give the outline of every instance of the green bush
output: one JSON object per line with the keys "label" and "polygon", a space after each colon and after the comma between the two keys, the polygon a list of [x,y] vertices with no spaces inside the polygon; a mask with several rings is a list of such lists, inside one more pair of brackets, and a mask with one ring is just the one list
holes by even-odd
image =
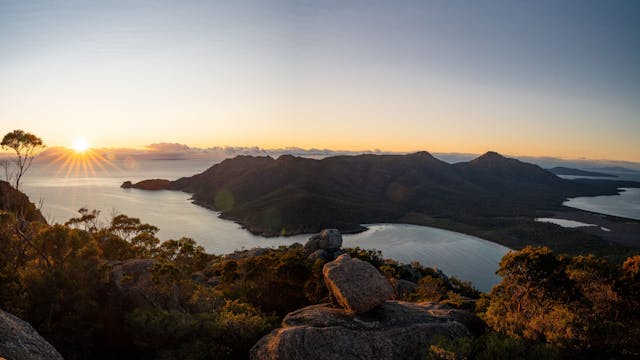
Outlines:
{"label": "green bush", "polygon": [[243,358],[247,356],[247,350],[261,337],[276,325],[273,317],[266,316],[249,304],[232,301],[228,301],[219,311],[212,313],[189,313],[156,309],[137,309],[127,315],[125,324],[127,333],[135,345],[141,359],[210,359]]}

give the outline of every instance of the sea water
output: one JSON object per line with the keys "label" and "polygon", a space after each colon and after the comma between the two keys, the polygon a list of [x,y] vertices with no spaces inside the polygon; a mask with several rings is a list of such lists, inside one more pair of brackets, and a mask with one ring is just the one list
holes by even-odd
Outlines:
{"label": "sea water", "polygon": [[[209,252],[220,254],[256,247],[273,247],[307,242],[309,235],[267,238],[251,234],[232,221],[220,219],[218,213],[191,203],[189,194],[178,191],[148,191],[136,189],[123,189],[119,186],[126,180],[137,181],[154,178],[162,178],[171,180],[201,172],[213,164],[209,161],[197,160],[147,160],[135,162],[116,162],[105,168],[95,168],[91,171],[69,171],[52,166],[35,164],[25,178],[22,188],[33,201],[42,203],[42,212],[50,223],[63,223],[76,215],[79,208],[96,209],[101,211],[101,220],[106,223],[113,214],[125,214],[161,228],[157,236],[163,240],[185,237],[193,238]],[[400,224],[371,224],[368,231],[344,236],[344,246],[381,250],[384,256],[406,263],[417,261],[428,267],[437,267],[446,273],[471,282],[481,290],[486,291],[501,280],[495,274],[500,260],[509,248],[475,237],[451,231],[428,227]]]}
{"label": "sea water", "polygon": [[588,211],[632,219],[640,220],[640,188],[623,188],[621,193],[618,195],[570,198],[562,204],[566,206]]}

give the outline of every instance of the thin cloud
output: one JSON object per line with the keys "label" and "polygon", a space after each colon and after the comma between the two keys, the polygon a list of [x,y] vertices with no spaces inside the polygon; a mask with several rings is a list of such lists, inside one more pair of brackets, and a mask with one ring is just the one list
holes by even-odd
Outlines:
{"label": "thin cloud", "polygon": [[[112,161],[136,159],[134,160],[208,160],[212,162],[219,162],[225,159],[241,155],[262,156],[270,156],[276,158],[285,154],[319,159],[326,157],[342,155],[377,154],[403,154],[405,153],[383,151],[379,149],[355,151],[312,148],[308,149],[296,147],[288,147],[272,149],[267,149],[256,146],[215,146],[206,148],[192,147],[185,144],[160,142],[147,145],[143,149],[120,148],[104,148],[92,149],[104,157]],[[635,162],[600,159],[568,159],[546,156],[537,157],[503,154],[507,156],[512,157],[538,165],[544,168],[549,168],[560,166],[590,169],[606,167],[623,167],[640,171],[640,163]],[[432,153],[435,157],[450,163],[469,161],[480,155],[468,153]],[[36,158],[37,162],[50,162],[62,147],[49,147]],[[0,152],[0,161],[3,157]],[[4,154],[5,159],[9,154]]]}

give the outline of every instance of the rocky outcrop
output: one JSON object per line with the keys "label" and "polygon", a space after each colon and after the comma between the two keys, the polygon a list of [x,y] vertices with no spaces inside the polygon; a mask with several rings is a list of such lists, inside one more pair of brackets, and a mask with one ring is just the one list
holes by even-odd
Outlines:
{"label": "rocky outcrop", "polygon": [[339,256],[345,253],[341,248],[342,244],[342,236],[338,229],[324,229],[318,234],[311,236],[304,246],[304,251],[308,254],[308,260],[313,261],[320,259],[324,261],[331,261],[335,259]]}
{"label": "rocky outcrop", "polygon": [[0,310],[0,358],[5,358],[9,360],[29,359],[30,360],[61,360],[63,359],[56,349],[37,333],[30,324],[7,312]]}
{"label": "rocky outcrop", "polygon": [[405,274],[406,278],[410,281],[416,283],[423,277],[423,275],[419,269],[412,264],[405,264],[400,266],[400,267]]}
{"label": "rocky outcrop", "polygon": [[36,221],[46,223],[46,221],[44,217],[38,209],[30,200],[27,195],[18,190],[15,189],[12,185],[5,181],[0,181],[0,210],[9,212],[15,214],[21,218],[28,221]]}
{"label": "rocky outcrop", "polygon": [[[323,272],[325,282],[337,304],[312,305],[287,314],[282,323],[282,328],[274,330],[255,344],[250,353],[252,360],[285,360],[303,359],[307,360],[358,359],[421,359],[434,339],[438,337],[456,338],[476,335],[484,331],[484,324],[475,315],[436,303],[413,303],[390,300],[395,291],[389,282],[373,265],[345,254],[324,265]],[[415,283],[399,279],[395,284],[397,289],[403,292],[415,290]]]}
{"label": "rocky outcrop", "polygon": [[334,261],[326,264],[323,269],[324,280],[327,287],[338,303],[346,309],[358,313],[364,313],[383,303],[387,300],[392,299],[394,295],[394,291],[389,281],[374,267],[370,263],[357,259],[353,259],[347,254],[343,254]]}
{"label": "rocky outcrop", "polygon": [[405,299],[406,298],[410,295],[415,292],[418,286],[417,284],[411,281],[403,280],[404,279],[399,279],[394,281],[393,285],[396,290],[397,297],[401,299]]}
{"label": "rocky outcrop", "polygon": [[311,236],[307,242],[304,246],[304,250],[309,253],[314,252],[320,249],[325,250],[329,252],[333,252],[340,249],[343,241],[340,232],[336,229],[323,229],[319,234]]}
{"label": "rocky outcrop", "polygon": [[321,260],[325,262],[332,261],[334,258],[333,254],[325,250],[321,249],[320,249],[311,253],[307,258],[309,261],[314,262],[317,260]]}
{"label": "rocky outcrop", "polygon": [[282,328],[273,331],[258,342],[251,350],[251,360],[274,360],[303,359],[307,360],[358,359],[421,359],[433,338],[442,336],[456,338],[478,334],[483,330],[481,321],[475,316],[463,311],[452,309],[436,303],[413,303],[394,301],[388,301],[365,314],[353,314],[343,309],[327,304],[309,306],[288,314],[283,321]]}
{"label": "rocky outcrop", "polygon": [[320,232],[319,248],[329,251],[335,251],[340,249],[343,241],[340,232],[336,229],[325,229]]}
{"label": "rocky outcrop", "polygon": [[457,286],[451,282],[448,276],[441,270],[436,267],[433,268],[435,277],[442,279],[444,283],[447,288],[457,288]]}
{"label": "rocky outcrop", "polygon": [[125,181],[120,187],[125,189],[132,188],[146,190],[165,190],[170,188],[171,181],[163,179],[152,179],[148,180],[145,180],[135,183],[130,182],[132,181]]}

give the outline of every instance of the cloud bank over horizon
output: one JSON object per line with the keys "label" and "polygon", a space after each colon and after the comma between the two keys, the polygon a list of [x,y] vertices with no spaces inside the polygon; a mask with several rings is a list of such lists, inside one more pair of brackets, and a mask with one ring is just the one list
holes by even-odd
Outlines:
{"label": "cloud bank over horizon", "polygon": [[[254,156],[270,156],[276,158],[284,154],[319,159],[332,156],[369,154],[388,155],[405,154],[418,151],[404,152],[385,151],[380,149],[370,149],[355,151],[312,148],[306,149],[298,147],[289,147],[269,149],[256,146],[214,146],[205,148],[195,147],[180,143],[159,142],[146,145],[143,149],[123,148],[95,148],[91,150],[111,161],[123,161],[132,159],[139,160],[208,160],[215,163],[241,155]],[[627,161],[602,159],[591,159],[585,158],[571,159],[549,156],[540,157],[523,155],[503,154],[502,155],[538,165],[544,168],[549,168],[557,166],[564,166],[582,168],[622,167],[640,171],[640,163]],[[438,159],[451,163],[469,161],[481,155],[472,153],[438,152],[429,152]],[[48,148],[36,158],[36,162],[46,163],[54,160],[55,156],[67,148],[57,146]]]}

